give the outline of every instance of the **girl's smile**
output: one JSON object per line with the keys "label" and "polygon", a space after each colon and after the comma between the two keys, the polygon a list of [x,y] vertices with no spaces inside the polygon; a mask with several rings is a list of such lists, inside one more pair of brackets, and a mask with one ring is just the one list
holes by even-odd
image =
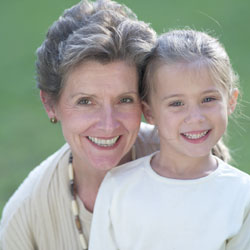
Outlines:
{"label": "girl's smile", "polygon": [[194,131],[182,133],[181,134],[185,140],[186,140],[191,143],[198,144],[204,142],[208,137],[211,130],[203,130],[201,131]]}
{"label": "girl's smile", "polygon": [[159,159],[161,163],[165,163],[175,165],[194,165],[194,161],[198,162],[202,159],[210,157],[212,149],[223,135],[227,127],[229,110],[228,99],[225,90],[212,80],[206,66],[202,66],[196,68],[186,63],[177,63],[172,65],[162,64],[154,73],[151,79],[153,86],[150,97],[150,105],[143,103],[144,114],[147,120],[151,123],[157,126],[161,146]]}

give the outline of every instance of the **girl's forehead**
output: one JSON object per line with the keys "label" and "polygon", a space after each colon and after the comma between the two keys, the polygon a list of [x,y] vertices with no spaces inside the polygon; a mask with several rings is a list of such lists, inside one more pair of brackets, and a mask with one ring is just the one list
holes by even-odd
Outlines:
{"label": "girl's forehead", "polygon": [[167,91],[175,92],[180,93],[185,92],[183,93],[201,92],[205,91],[209,89],[217,89],[222,95],[226,94],[225,89],[220,85],[222,84],[217,83],[213,77],[211,77],[211,73],[209,69],[206,65],[197,64],[179,63],[174,64],[161,64],[156,70],[154,75],[152,79],[153,89],[158,90],[158,94]]}
{"label": "girl's forehead", "polygon": [[159,63],[155,69],[156,72],[160,71],[164,70],[162,71],[174,73],[180,74],[178,73],[187,74],[188,74],[192,76],[198,75],[203,74],[201,75],[208,74],[209,72],[209,66],[204,62],[200,60],[196,60],[198,61],[191,62],[187,62],[183,61],[172,63],[165,62]]}
{"label": "girl's forehead", "polygon": [[198,79],[205,79],[209,81],[213,84],[213,81],[210,75],[210,73],[207,66],[203,66],[199,65],[195,66],[194,64],[184,63],[177,63],[173,64],[161,64],[155,71],[155,73],[153,79],[157,84],[157,82],[161,82],[163,81],[170,84],[174,84],[179,81],[180,82],[186,83],[194,81]]}

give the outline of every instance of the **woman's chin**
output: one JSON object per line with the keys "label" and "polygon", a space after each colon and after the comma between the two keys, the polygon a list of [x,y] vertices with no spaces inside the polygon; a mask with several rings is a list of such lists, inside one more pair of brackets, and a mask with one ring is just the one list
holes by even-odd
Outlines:
{"label": "woman's chin", "polygon": [[100,159],[93,159],[91,162],[91,164],[92,168],[97,170],[104,171],[108,171],[115,167],[119,164],[120,158],[116,157],[112,158],[106,158],[104,157]]}

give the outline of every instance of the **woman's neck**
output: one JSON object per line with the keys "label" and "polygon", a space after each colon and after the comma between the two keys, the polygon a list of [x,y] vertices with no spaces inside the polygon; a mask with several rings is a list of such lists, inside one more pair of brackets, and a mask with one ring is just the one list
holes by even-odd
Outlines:
{"label": "woman's neck", "polygon": [[120,161],[118,165],[121,165],[136,159],[136,156],[135,147],[134,145],[126,155],[125,153],[125,155]]}
{"label": "woman's neck", "polygon": [[151,162],[151,166],[154,171],[158,174],[164,177],[175,179],[181,179],[185,180],[192,179],[196,179],[204,177],[208,175],[212,172],[217,168],[217,160],[210,154],[206,156],[202,157],[174,157],[170,155],[172,154],[167,154],[159,152],[152,158]]}
{"label": "woman's neck", "polygon": [[83,163],[76,158],[73,158],[73,162],[74,176],[76,186],[77,194],[83,203],[85,207],[88,211],[93,212],[93,210],[98,190],[107,172],[108,171],[104,171],[97,169],[96,169],[91,166],[84,165]]}
{"label": "woman's neck", "polygon": [[[82,164],[82,160],[77,158],[73,156],[73,166],[76,186],[77,190],[77,194],[83,203],[85,207],[88,211],[93,212],[93,210],[97,194],[100,186],[108,170],[104,170],[96,169],[92,166],[90,166]],[[135,159],[136,158],[135,147],[133,146],[131,150],[123,157],[119,163],[119,165],[120,165]]]}

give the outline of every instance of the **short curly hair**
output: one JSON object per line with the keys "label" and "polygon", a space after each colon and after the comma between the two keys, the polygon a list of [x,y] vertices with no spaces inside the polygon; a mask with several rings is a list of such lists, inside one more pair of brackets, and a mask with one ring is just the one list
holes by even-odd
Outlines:
{"label": "short curly hair", "polygon": [[145,58],[155,44],[156,38],[156,34],[149,24],[137,20],[136,16],[130,9],[125,6],[109,0],[99,0],[92,2],[84,0],[69,9],[65,10],[63,14],[49,29],[45,40],[37,50],[37,59],[36,63],[37,79],[37,85],[39,89],[45,91],[49,96],[52,101],[56,102],[59,98],[64,85],[64,77],[71,69],[88,60],[95,60],[102,63],[106,63],[121,60],[125,61],[136,66],[139,78],[141,78],[141,71]]}

